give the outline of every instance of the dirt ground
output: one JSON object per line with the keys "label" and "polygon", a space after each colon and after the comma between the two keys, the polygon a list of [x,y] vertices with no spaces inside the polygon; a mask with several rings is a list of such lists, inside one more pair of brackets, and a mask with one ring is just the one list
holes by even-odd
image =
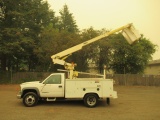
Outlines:
{"label": "dirt ground", "polygon": [[34,107],[24,107],[21,100],[16,98],[17,93],[19,88],[18,85],[0,85],[0,98],[1,96],[0,103],[1,103],[0,108],[0,120],[159,120],[160,118],[160,87],[149,87],[127,86],[115,86],[115,90],[117,90],[118,94],[118,99],[112,99],[111,101],[111,105],[107,105],[104,100],[99,102],[98,106],[94,108],[88,108],[83,105],[83,101],[76,101],[54,102],[43,102]]}

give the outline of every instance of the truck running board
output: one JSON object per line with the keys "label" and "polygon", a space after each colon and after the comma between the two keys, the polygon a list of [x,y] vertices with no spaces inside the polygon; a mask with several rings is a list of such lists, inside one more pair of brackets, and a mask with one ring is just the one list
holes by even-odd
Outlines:
{"label": "truck running board", "polygon": [[56,98],[47,98],[46,101],[56,101]]}

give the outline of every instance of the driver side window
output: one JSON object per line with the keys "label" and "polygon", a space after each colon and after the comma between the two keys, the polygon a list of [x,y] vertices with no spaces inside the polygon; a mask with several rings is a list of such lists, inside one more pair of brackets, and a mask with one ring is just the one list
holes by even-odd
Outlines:
{"label": "driver side window", "polygon": [[53,75],[49,77],[44,83],[45,84],[61,84],[61,75]]}

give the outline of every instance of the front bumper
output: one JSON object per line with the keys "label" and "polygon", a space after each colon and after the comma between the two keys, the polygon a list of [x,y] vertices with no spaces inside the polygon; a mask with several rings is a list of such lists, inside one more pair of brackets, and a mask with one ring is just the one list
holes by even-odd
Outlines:
{"label": "front bumper", "polygon": [[19,91],[17,95],[17,98],[20,99],[21,99],[21,91]]}

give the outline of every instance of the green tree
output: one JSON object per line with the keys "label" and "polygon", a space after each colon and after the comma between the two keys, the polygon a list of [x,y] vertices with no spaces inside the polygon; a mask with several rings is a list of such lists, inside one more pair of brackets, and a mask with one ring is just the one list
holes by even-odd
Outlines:
{"label": "green tree", "polygon": [[[95,43],[88,45],[88,47],[85,47],[83,55],[85,55],[85,58],[83,59],[89,60],[96,66],[100,73],[102,73],[103,69],[103,66],[106,65],[108,70],[113,70],[115,74],[116,73],[123,74],[123,73],[127,74],[128,73],[132,74],[143,73],[143,72],[146,67],[148,63],[148,61],[152,59],[152,56],[156,49],[156,46],[153,44],[147,39],[142,36],[140,40],[132,45],[129,44],[121,34],[115,34],[108,36],[108,37],[98,41]],[[89,39],[104,33],[107,30],[103,29],[101,31],[97,31],[91,28],[82,33],[82,38],[86,38]]]}
{"label": "green tree", "polygon": [[[90,65],[93,64],[95,64],[96,59],[97,55],[97,48],[98,50],[97,45],[96,43],[93,43],[84,47],[83,48],[77,55],[77,61],[80,61],[76,63],[79,65],[77,66],[78,70],[85,71],[87,71],[88,70]],[[81,34],[81,38],[82,40],[80,41],[84,42],[93,38],[99,35],[99,31],[94,29],[95,28],[91,27],[90,28],[82,30]]]}
{"label": "green tree", "polygon": [[[106,65],[108,66],[110,59],[109,61],[110,57],[110,46],[108,40],[105,40],[108,38],[103,38],[105,39],[99,40],[98,41],[87,46],[83,49],[83,55],[85,55],[84,60],[85,61],[87,66],[93,65],[92,67],[98,68],[96,69],[101,73],[103,72],[103,68],[105,64]],[[108,32],[104,29],[100,30],[94,30],[93,27],[91,27],[88,29],[83,30],[82,35],[81,35],[83,39],[84,40],[86,41],[93,38],[105,33],[106,32]]]}
{"label": "green tree", "polygon": [[14,67],[16,62],[17,71],[19,69],[18,65],[22,63],[20,62],[25,62],[29,68],[29,70],[34,69],[37,63],[37,57],[34,53],[34,50],[39,41],[39,38],[41,30],[46,26],[51,23],[55,26],[56,23],[55,23],[57,19],[54,17],[54,13],[53,11],[49,11],[48,3],[41,0],[6,0],[4,1],[5,11],[5,19],[1,22],[0,41],[0,51],[1,69],[5,71],[6,67],[10,68],[11,64],[15,64],[13,65]]}
{"label": "green tree", "polygon": [[[38,58],[38,64],[39,70],[51,70],[56,71],[58,67],[59,68],[63,68],[63,66],[55,65],[54,66],[51,60],[51,56],[69,48],[73,46],[78,44],[79,40],[80,39],[78,34],[76,34],[66,31],[62,30],[64,31],[59,32],[59,30],[53,28],[52,25],[47,27],[41,32],[41,34],[40,41],[37,46],[37,47],[34,52],[37,54]],[[66,62],[73,62],[73,56],[70,56],[67,60],[66,58]]]}
{"label": "green tree", "polygon": [[69,12],[68,6],[65,4],[62,9],[61,9],[59,13],[60,13],[59,20],[59,30],[62,31],[60,30],[65,30],[69,32],[75,33],[78,32],[78,27],[77,29],[76,21],[74,19],[73,14]]}
{"label": "green tree", "polygon": [[147,65],[150,59],[151,61],[152,57],[152,56],[156,49],[156,46],[149,41],[149,40],[144,37],[143,37],[138,41],[132,45],[128,44],[126,40],[125,40],[121,34],[117,34],[119,35],[114,35],[114,37],[112,39],[112,47],[113,45],[112,52],[112,60],[110,66],[112,70],[116,73],[121,74],[128,74],[126,73],[134,74],[143,73],[143,72]]}

